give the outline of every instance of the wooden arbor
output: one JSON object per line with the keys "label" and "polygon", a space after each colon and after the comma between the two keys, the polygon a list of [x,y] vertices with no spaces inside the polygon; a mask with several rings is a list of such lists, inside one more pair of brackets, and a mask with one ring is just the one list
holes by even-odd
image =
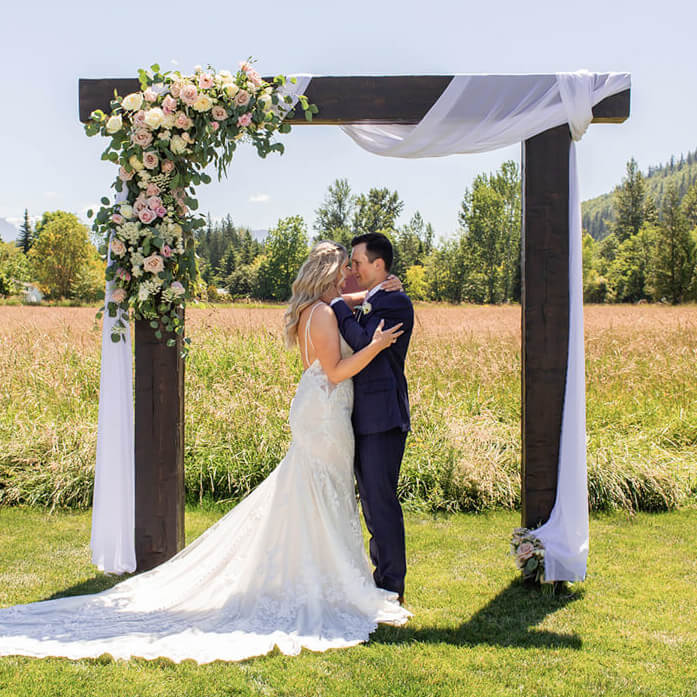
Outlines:
{"label": "wooden arbor", "polygon": [[[568,183],[570,134],[567,124],[548,130],[523,142],[522,333],[522,468],[522,525],[529,527],[547,521],[555,500],[562,415],[566,376],[569,328],[569,190]],[[184,546],[184,365],[180,357],[181,339],[171,348],[156,340],[147,320],[136,321],[135,334],[136,375],[135,380],[136,554],[139,571],[149,569],[169,559]],[[450,83],[451,76],[393,76],[385,77],[313,77],[305,95],[320,109],[312,124],[324,125],[397,123],[417,124]],[[108,110],[114,88],[122,95],[141,89],[137,79],[80,79],[79,84],[79,119],[85,123],[94,109]],[[621,123],[629,117],[630,93],[629,89],[603,100],[593,108],[593,123]],[[294,125],[308,124],[301,116],[291,121]]]}

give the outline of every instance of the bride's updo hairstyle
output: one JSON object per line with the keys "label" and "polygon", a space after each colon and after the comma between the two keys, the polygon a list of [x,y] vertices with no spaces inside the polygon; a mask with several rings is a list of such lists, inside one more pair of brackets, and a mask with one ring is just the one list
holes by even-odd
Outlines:
{"label": "bride's updo hairstyle", "polygon": [[285,336],[287,348],[293,347],[297,341],[297,332],[299,317],[303,310],[314,303],[329,289],[335,284],[340,270],[348,258],[348,252],[344,246],[334,241],[325,240],[319,242],[314,246],[306,260],[301,267],[292,286],[292,295],[284,315],[285,321]]}

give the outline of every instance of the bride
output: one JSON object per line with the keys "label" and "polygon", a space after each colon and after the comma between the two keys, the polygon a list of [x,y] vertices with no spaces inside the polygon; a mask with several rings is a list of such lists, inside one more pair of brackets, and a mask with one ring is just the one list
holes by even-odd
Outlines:
{"label": "bride", "polygon": [[353,472],[354,438],[351,422],[353,387],[350,379],[402,333],[397,326],[384,331],[380,325],[368,346],[354,354],[340,336],[334,313],[326,303],[342,286],[348,266],[348,254],[343,246],[326,240],[317,244],[299,271],[286,315],[286,343],[298,344],[305,368],[290,406],[291,445],[276,469],[248,496],[183,550],[161,565],[96,594],[54,599],[0,609],[0,655],[95,657],[108,652],[115,658],[164,656],[176,662],[189,658],[204,664],[218,659],[232,661],[267,653],[277,646],[284,654],[297,654],[304,647],[317,652],[364,642],[379,623],[402,625],[411,614],[397,602],[397,594],[376,587],[364,547],[355,496]]}

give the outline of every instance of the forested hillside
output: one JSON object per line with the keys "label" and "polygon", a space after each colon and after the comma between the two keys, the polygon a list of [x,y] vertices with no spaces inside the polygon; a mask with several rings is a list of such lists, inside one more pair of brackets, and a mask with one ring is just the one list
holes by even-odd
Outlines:
{"label": "forested hillside", "polygon": [[[650,166],[643,176],[646,194],[652,198],[658,211],[662,211],[666,192],[671,185],[675,185],[679,198],[682,199],[692,184],[697,183],[697,150],[679,157],[671,156],[670,160],[664,165]],[[598,242],[609,234],[611,223],[614,218],[613,201],[614,191],[583,202],[582,207],[583,228]],[[615,190],[619,189],[619,183]]]}

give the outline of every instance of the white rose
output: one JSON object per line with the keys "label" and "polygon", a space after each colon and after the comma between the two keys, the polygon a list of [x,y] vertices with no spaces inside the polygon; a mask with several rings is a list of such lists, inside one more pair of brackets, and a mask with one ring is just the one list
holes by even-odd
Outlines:
{"label": "white rose", "polygon": [[129,111],[136,111],[142,107],[143,101],[143,97],[141,93],[133,93],[128,95],[123,99],[122,104],[123,108]]}
{"label": "white rose", "polygon": [[162,121],[162,127],[168,130],[172,129],[175,124],[175,118],[174,114],[165,114]]}
{"label": "white rose", "polygon": [[147,111],[145,117],[145,121],[146,125],[152,129],[157,129],[162,123],[164,118],[164,114],[161,108],[157,107],[153,107]]}
{"label": "white rose", "polygon": [[226,85],[225,89],[227,96],[231,98],[235,97],[235,96],[239,90],[239,88],[235,83],[231,83]]}
{"label": "white rose", "polygon": [[122,216],[127,219],[130,219],[134,217],[134,211],[131,205],[127,204],[123,204],[119,207],[119,211]]}
{"label": "white rose", "polygon": [[185,141],[178,135],[174,135],[171,139],[170,144],[170,148],[172,152],[176,155],[183,154],[186,150],[187,145]]}
{"label": "white rose", "polygon": [[209,110],[212,108],[213,104],[212,100],[206,95],[201,95],[193,105],[194,109],[200,112],[204,112]]}
{"label": "white rose", "polygon": [[121,115],[112,115],[108,120],[106,126],[107,133],[114,134],[121,130],[123,126],[122,118]]}

